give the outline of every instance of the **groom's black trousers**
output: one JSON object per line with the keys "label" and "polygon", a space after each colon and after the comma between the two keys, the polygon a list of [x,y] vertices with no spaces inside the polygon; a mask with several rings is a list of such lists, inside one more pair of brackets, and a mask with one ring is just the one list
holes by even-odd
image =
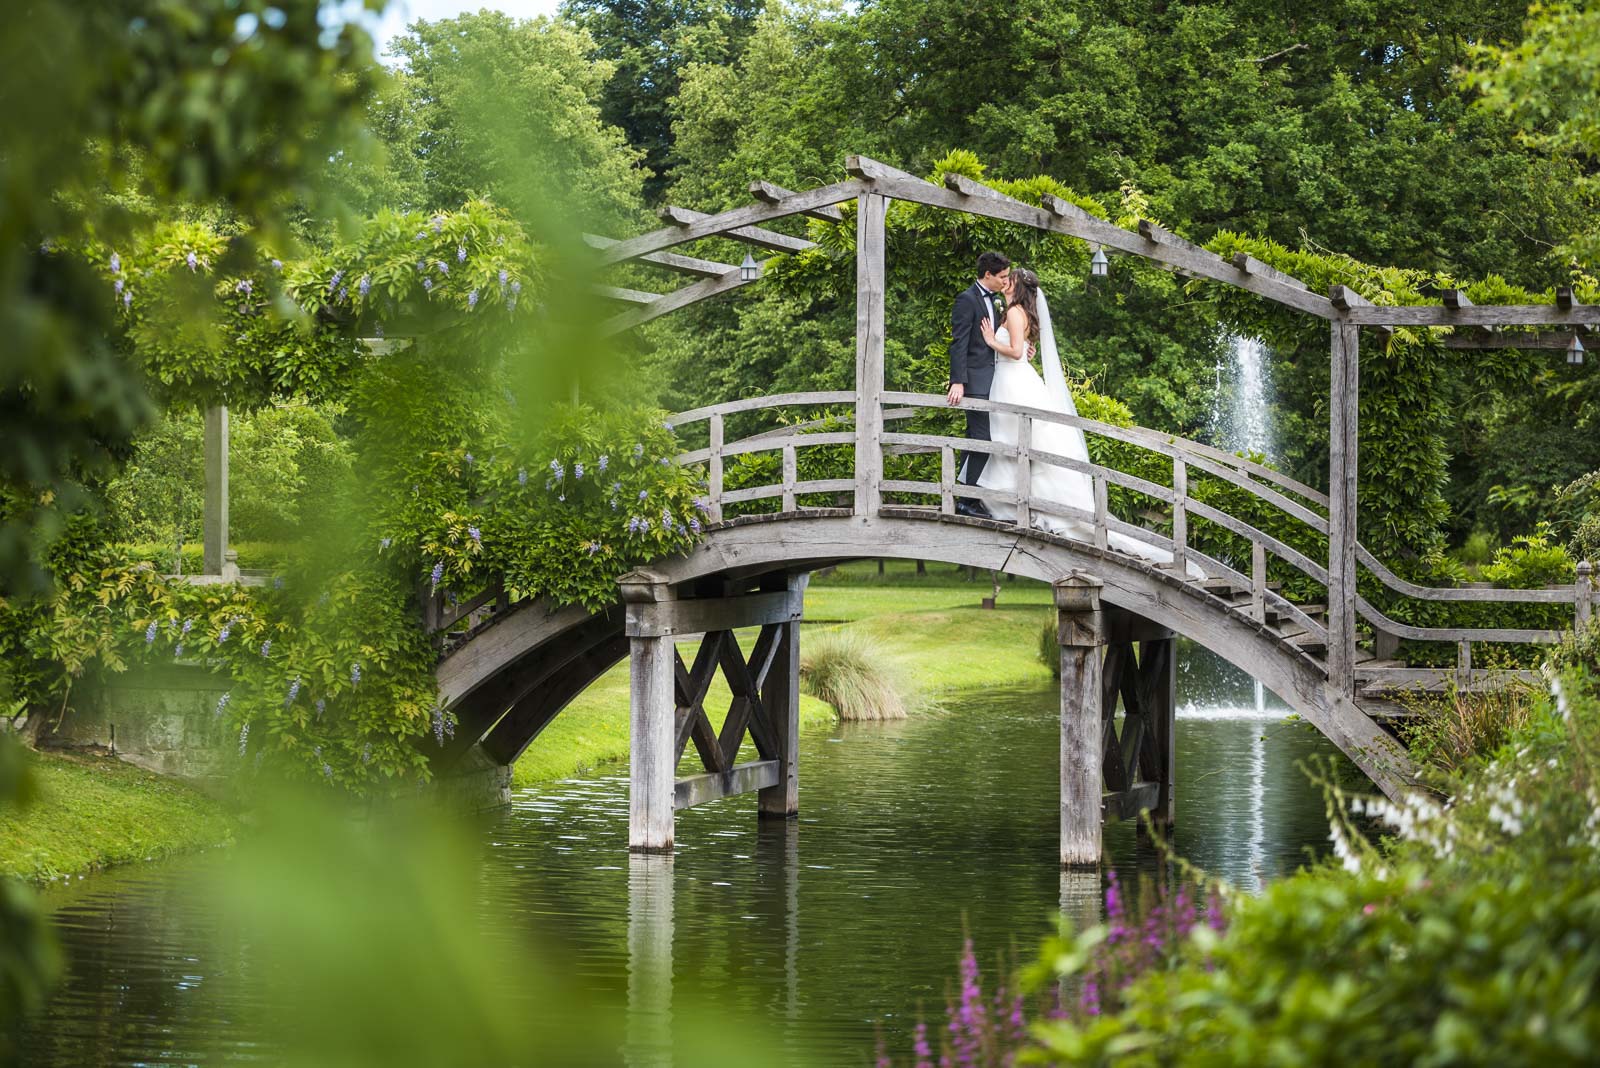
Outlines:
{"label": "groom's black trousers", "polygon": [[[967,485],[975,485],[984,470],[988,457],[987,453],[981,452],[963,451],[958,478],[961,483]],[[968,409],[965,414],[966,422],[966,436],[969,440],[991,441],[990,412]],[[966,396],[976,399],[987,399],[987,394],[966,393]]]}

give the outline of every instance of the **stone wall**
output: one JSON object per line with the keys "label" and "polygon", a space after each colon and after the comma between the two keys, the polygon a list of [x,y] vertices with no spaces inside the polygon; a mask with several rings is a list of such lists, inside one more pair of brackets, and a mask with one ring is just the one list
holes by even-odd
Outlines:
{"label": "stone wall", "polygon": [[[228,776],[238,761],[227,717],[215,715],[218,701],[227,688],[225,679],[197,666],[176,664],[136,668],[112,677],[103,684],[75,689],[72,704],[60,724],[40,735],[39,745],[56,748],[96,748],[148,770],[196,782],[216,781]],[[234,753],[234,765],[226,758]]]}

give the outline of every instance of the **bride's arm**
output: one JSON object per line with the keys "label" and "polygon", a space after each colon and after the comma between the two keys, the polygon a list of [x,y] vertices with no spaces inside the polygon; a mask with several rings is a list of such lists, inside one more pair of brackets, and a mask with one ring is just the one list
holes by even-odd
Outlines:
{"label": "bride's arm", "polygon": [[985,342],[998,353],[1014,360],[1026,359],[1028,345],[1026,313],[1019,307],[1013,307],[1006,310],[1005,324],[1010,338],[1009,344],[1000,343],[995,332],[986,319],[979,320]]}

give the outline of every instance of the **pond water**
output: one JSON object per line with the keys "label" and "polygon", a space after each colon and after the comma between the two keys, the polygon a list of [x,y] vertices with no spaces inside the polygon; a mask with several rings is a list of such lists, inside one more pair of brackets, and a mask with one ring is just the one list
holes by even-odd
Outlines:
{"label": "pond water", "polygon": [[[1063,911],[1092,920],[1099,912],[1100,878],[1057,871],[1057,706],[1053,688],[966,695],[939,713],[803,739],[800,820],[761,825],[749,796],[679,813],[675,859],[628,857],[626,775],[615,771],[518,792],[510,809],[484,823],[483,921],[509,938],[532,932],[567,956],[567,981],[595,999],[629,1005],[628,1027],[617,1039],[617,1063],[665,1063],[674,1005],[693,1001],[765,1019],[788,1049],[809,1048],[824,1063],[867,1064],[878,1027],[902,1054],[920,1005],[938,1014],[967,929],[986,961],[1011,947],[1026,955]],[[24,1034],[25,1064],[191,1064],[274,1059],[253,1024],[271,1014],[250,966],[251,952],[192,887],[206,866],[227,863],[226,851],[94,877],[48,898],[68,961],[68,974],[48,1009]],[[1180,659],[1175,850],[1197,865],[1251,891],[1325,849],[1323,801],[1296,765],[1311,754],[1337,755],[1333,747],[1245,678],[1201,651],[1186,650]],[[1160,864],[1154,849],[1127,823],[1107,828],[1106,843],[1114,867],[1130,877]]]}

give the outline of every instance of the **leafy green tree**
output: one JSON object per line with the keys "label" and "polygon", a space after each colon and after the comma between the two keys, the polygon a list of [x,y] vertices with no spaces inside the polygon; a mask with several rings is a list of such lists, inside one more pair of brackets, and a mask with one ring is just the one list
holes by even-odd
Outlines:
{"label": "leafy green tree", "polygon": [[591,60],[590,37],[563,22],[544,19],[516,20],[498,12],[485,11],[434,22],[416,22],[390,46],[405,62],[397,91],[380,99],[377,116],[390,156],[390,174],[371,183],[366,211],[382,208],[437,210],[478,197],[492,198],[526,223],[568,215],[604,232],[637,225],[641,178],[639,159],[618,130],[602,121],[598,104],[611,67]]}
{"label": "leafy green tree", "polygon": [[604,121],[622,130],[629,144],[641,153],[647,172],[645,195],[654,202],[666,188],[668,172],[675,160],[672,108],[686,70],[696,63],[728,65],[737,59],[766,0],[564,0],[561,15],[587,31],[593,41],[591,54],[608,66],[601,106]]}

